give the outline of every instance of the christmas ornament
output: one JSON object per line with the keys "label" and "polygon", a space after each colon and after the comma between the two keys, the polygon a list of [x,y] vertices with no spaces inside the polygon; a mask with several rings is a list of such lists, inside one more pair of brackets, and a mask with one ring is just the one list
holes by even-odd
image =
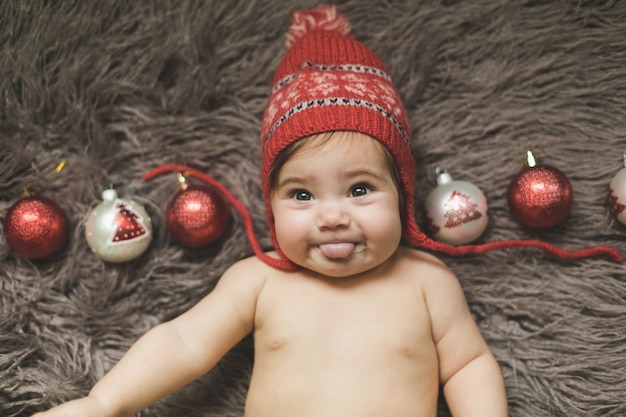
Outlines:
{"label": "christmas ornament", "polygon": [[102,260],[115,263],[125,262],[136,258],[143,254],[150,244],[152,237],[152,227],[150,218],[143,207],[136,202],[120,199],[114,189],[108,189],[102,192],[103,202],[94,208],[89,215],[85,227],[85,233],[87,241],[93,252]]}
{"label": "christmas ornament", "polygon": [[3,222],[3,229],[6,243],[16,254],[32,260],[41,259],[51,255],[60,250],[68,238],[68,220],[66,214],[57,203],[48,198],[37,195],[30,188],[44,181],[46,177],[60,172],[66,166],[66,161],[62,161],[53,171],[22,187],[22,198],[9,208]]}
{"label": "christmas ornament", "polygon": [[624,166],[612,179],[609,186],[609,205],[612,213],[616,218],[617,220],[626,225],[626,152],[623,152]]}
{"label": "christmas ornament", "polygon": [[59,205],[51,199],[41,196],[29,196],[21,199],[9,208],[3,223],[4,234],[7,244],[16,254],[32,260],[44,258],[60,250],[68,238],[68,220],[66,215]]}
{"label": "christmas ornament", "polygon": [[178,174],[178,178],[181,185],[181,189],[170,202],[167,209],[167,225],[170,233],[181,245],[191,248],[203,248],[213,243],[222,237],[228,226],[230,218],[229,206],[223,197],[215,188],[208,185],[190,185],[183,174]]}
{"label": "christmas ornament", "polygon": [[513,177],[509,185],[507,196],[509,208],[514,218],[520,223],[526,226],[539,229],[552,227],[562,221],[570,212],[573,202],[573,190],[570,182],[563,172],[554,167],[546,165],[538,165],[533,153],[530,149],[527,153],[526,167]]}
{"label": "christmas ornament", "polygon": [[424,216],[425,230],[436,240],[454,245],[462,245],[477,239],[486,229],[488,222],[488,209],[486,197],[479,188],[470,182],[462,181],[454,181],[448,173],[437,167],[436,172],[437,187],[425,199]]}

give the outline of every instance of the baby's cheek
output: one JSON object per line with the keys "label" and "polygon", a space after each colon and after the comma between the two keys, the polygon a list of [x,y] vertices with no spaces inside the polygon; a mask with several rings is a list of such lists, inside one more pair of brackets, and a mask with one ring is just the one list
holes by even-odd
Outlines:
{"label": "baby's cheek", "polygon": [[294,250],[297,243],[304,239],[304,236],[302,236],[301,223],[295,215],[288,218],[281,217],[275,220],[275,224],[276,238],[281,248],[286,254]]}
{"label": "baby's cheek", "polygon": [[397,216],[391,216],[385,221],[380,222],[377,226],[372,226],[371,231],[372,236],[385,245],[395,246],[401,241],[403,227],[399,215]]}

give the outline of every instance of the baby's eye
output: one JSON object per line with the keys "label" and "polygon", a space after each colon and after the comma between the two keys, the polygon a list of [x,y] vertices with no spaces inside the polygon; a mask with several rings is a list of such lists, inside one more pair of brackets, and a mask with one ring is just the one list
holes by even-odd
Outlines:
{"label": "baby's eye", "polygon": [[369,193],[370,189],[370,187],[366,185],[362,184],[355,186],[351,189],[351,196],[354,197],[358,197],[363,196]]}
{"label": "baby's eye", "polygon": [[296,190],[291,193],[292,197],[296,200],[303,201],[308,201],[312,199],[312,194],[305,190]]}

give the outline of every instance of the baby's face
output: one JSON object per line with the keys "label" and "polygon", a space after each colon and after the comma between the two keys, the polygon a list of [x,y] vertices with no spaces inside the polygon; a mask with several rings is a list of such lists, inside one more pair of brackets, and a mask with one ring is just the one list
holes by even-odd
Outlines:
{"label": "baby's face", "polygon": [[383,264],[397,250],[402,234],[402,227],[399,206],[399,194],[385,156],[383,146],[377,141],[360,133],[340,132],[321,144],[317,138],[311,139],[286,161],[278,173],[277,185],[272,194],[271,205],[275,222],[276,238],[281,249],[290,260],[303,267],[327,276],[342,277],[355,275]]}

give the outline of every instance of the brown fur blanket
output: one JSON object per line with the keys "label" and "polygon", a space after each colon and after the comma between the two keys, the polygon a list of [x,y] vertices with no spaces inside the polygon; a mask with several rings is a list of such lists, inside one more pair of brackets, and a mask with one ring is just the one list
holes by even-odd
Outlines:
{"label": "brown fur blanket", "polygon": [[[140,335],[157,323],[177,316],[210,291],[226,267],[252,253],[240,218],[235,215],[223,240],[205,249],[187,250],[168,237],[163,214],[176,186],[168,175],[144,183],[142,175],[161,163],[184,163],[202,170],[225,184],[251,211],[263,247],[270,246],[260,190],[258,136],[272,74],[284,51],[283,39],[292,9],[315,5],[310,1],[243,0],[215,1],[135,0],[81,1],[2,0],[0,12],[0,219],[19,197],[19,187],[67,159],[67,168],[44,185],[43,194],[59,203],[70,219],[69,241],[62,251],[44,260],[31,262],[14,254],[0,238],[0,416],[23,416],[86,393]],[[626,151],[626,4],[620,0],[418,0],[412,1],[340,0],[337,7],[352,21],[353,34],[381,55],[390,68],[410,116],[419,171],[417,207],[434,185],[434,170],[437,166],[480,187],[489,200],[490,224],[479,242],[516,238],[538,238],[573,250],[595,244],[613,245],[626,255],[626,227],[612,219],[607,202],[608,181],[622,168],[622,152]],[[565,263],[534,249],[498,251],[464,258],[442,257],[461,280],[474,316],[501,366],[506,382],[511,416],[626,416],[626,267],[601,258]],[[540,146],[546,154],[544,162],[562,170],[573,183],[574,207],[565,222],[545,231],[532,231],[513,221],[506,203],[506,188],[528,146]],[[142,203],[151,216],[156,234],[148,251],[138,259],[121,265],[104,263],[92,254],[83,236],[86,217],[110,183],[125,197]],[[237,346],[212,372],[141,413],[146,416],[241,416],[252,359],[250,339]]]}

